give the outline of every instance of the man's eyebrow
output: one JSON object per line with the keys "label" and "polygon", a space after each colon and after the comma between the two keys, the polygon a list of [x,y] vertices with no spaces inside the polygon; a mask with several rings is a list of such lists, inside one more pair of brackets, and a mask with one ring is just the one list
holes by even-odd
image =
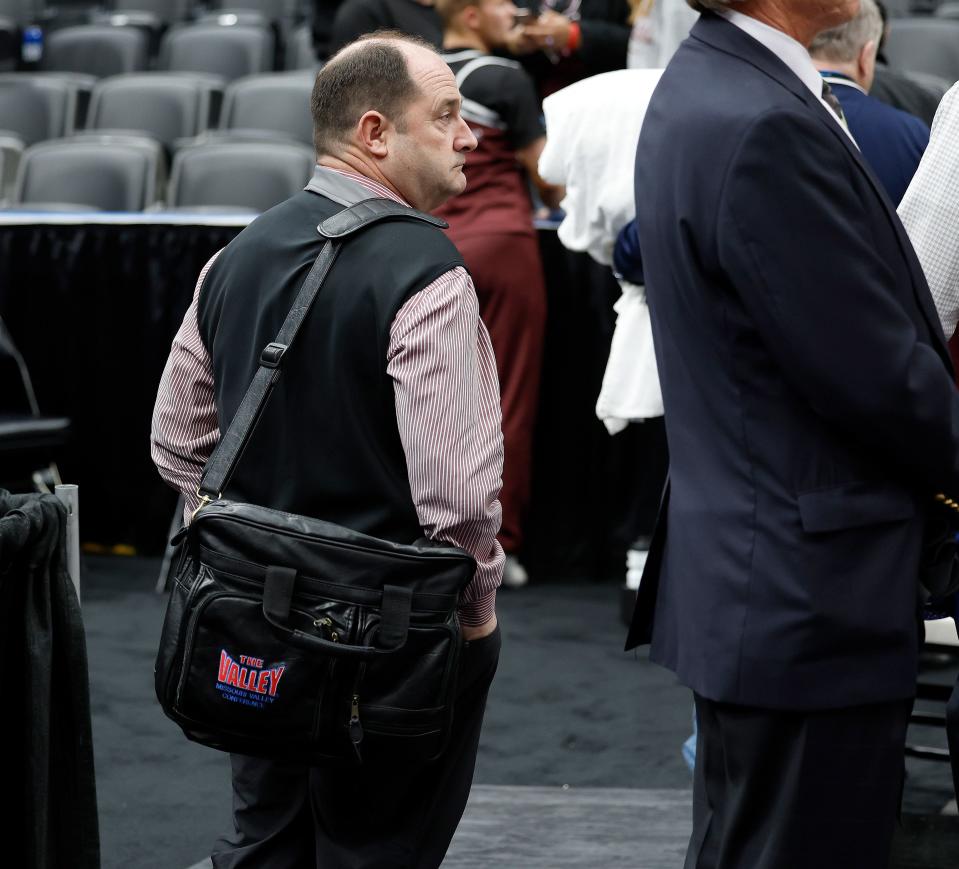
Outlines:
{"label": "man's eyebrow", "polygon": [[461,97],[452,98],[452,97],[442,101],[438,106],[438,110],[443,110],[449,108],[453,108],[458,109],[461,104]]}

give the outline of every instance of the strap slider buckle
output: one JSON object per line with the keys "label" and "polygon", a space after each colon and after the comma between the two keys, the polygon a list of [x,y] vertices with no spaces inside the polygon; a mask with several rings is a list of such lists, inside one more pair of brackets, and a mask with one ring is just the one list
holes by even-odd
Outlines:
{"label": "strap slider buckle", "polygon": [[272,342],[263,349],[260,358],[260,364],[269,368],[278,368],[287,349],[287,345],[276,342]]}

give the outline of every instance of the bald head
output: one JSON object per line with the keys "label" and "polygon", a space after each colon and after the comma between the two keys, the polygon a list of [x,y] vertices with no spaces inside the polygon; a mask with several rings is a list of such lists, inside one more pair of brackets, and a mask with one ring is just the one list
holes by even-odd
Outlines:
{"label": "bald head", "polygon": [[420,94],[420,83],[425,71],[445,65],[433,47],[424,41],[395,31],[379,31],[347,45],[330,59],[317,76],[311,99],[315,148],[318,156],[336,155],[350,139],[360,118],[369,111],[377,111],[402,130],[404,113],[408,107]]}

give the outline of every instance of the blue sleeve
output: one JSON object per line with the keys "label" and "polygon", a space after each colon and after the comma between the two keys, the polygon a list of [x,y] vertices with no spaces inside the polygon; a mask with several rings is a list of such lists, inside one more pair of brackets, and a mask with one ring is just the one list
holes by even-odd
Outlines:
{"label": "blue sleeve", "polygon": [[618,235],[614,246],[613,259],[614,270],[626,280],[632,283],[641,285],[645,283],[642,258],[635,219],[624,226]]}

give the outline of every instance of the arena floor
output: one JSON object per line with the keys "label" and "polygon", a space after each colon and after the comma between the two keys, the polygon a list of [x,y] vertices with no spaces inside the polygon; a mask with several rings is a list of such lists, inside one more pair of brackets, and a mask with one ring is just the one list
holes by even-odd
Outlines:
{"label": "arena floor", "polygon": [[[537,585],[499,596],[504,639],[500,668],[491,694],[472,798],[444,866],[450,869],[594,869],[680,869],[689,828],[691,780],[679,752],[690,726],[691,694],[668,673],[639,655],[622,653],[624,630],[618,621],[616,588],[609,585]],[[226,756],[188,742],[160,711],[152,692],[152,667],[165,602],[152,591],[159,564],[155,559],[87,558],[84,565],[83,605],[89,653],[103,869],[182,869],[203,865],[213,839],[230,825],[229,769]],[[954,869],[959,863],[959,819],[943,812],[952,799],[950,776],[945,764],[910,760],[904,804],[905,814],[892,869]],[[944,745],[943,735],[926,731],[915,735],[924,744]],[[955,678],[947,667],[937,677]]]}

